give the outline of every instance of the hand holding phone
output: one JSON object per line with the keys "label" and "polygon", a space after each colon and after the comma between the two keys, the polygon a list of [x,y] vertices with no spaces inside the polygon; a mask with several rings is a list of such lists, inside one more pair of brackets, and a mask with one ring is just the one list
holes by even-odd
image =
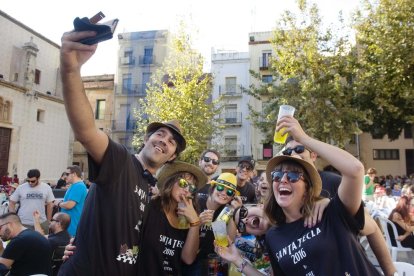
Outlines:
{"label": "hand holding phone", "polygon": [[101,12],[96,14],[96,15],[89,19],[85,17],[81,19],[81,18],[77,17],[74,21],[74,25],[75,31],[95,31],[97,34],[93,37],[88,37],[77,41],[84,44],[91,45],[96,44],[103,41],[111,39],[116,28],[119,20],[117,19],[110,20],[106,22],[102,23],[97,23],[106,16]]}

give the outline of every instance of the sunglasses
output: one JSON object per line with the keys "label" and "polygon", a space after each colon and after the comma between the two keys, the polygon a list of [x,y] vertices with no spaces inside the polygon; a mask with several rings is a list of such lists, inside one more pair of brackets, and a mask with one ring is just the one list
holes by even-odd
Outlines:
{"label": "sunglasses", "polygon": [[60,223],[60,221],[52,218],[51,221],[52,222],[56,222]]}
{"label": "sunglasses", "polygon": [[249,165],[245,164],[240,164],[239,167],[241,170],[246,169],[248,171],[252,171],[253,169],[253,167]]}
{"label": "sunglasses", "polygon": [[68,176],[72,173],[67,173],[67,172],[63,175]]}
{"label": "sunglasses", "polygon": [[27,182],[32,183],[36,183],[37,182],[37,178],[36,180],[29,180],[28,178]]}
{"label": "sunglasses", "polygon": [[237,225],[238,232],[242,234],[246,232],[246,224],[242,221],[247,217],[248,213],[248,209],[243,205],[242,205],[239,210],[239,219]]}
{"label": "sunglasses", "polygon": [[235,191],[231,189],[227,189],[222,185],[218,184],[216,186],[217,191],[221,192],[222,191],[225,189],[226,189],[226,191],[227,196],[232,197],[234,196],[235,192]]}
{"label": "sunglasses", "polygon": [[189,192],[192,194],[196,192],[196,186],[194,184],[190,183],[186,180],[182,178],[180,178],[178,183],[179,187],[184,188],[182,189],[186,189],[188,187]]}
{"label": "sunglasses", "polygon": [[294,148],[287,148],[281,153],[284,155],[288,155],[289,157],[292,153],[294,151],[299,154],[304,152],[306,148],[302,145],[299,145]]}
{"label": "sunglasses", "polygon": [[204,156],[203,159],[203,161],[207,163],[211,161],[213,165],[219,165],[220,163],[220,161],[219,160],[210,158],[211,157]]}
{"label": "sunglasses", "polygon": [[285,174],[287,175],[287,180],[292,183],[296,183],[302,176],[303,178],[303,173],[295,172],[288,172],[276,171],[272,171],[271,174],[272,180],[279,183]]}

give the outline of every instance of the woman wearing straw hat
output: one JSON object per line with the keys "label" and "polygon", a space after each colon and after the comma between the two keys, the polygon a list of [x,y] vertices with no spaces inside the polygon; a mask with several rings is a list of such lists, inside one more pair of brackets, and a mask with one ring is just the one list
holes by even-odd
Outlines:
{"label": "woman wearing straw hat", "polygon": [[198,198],[197,202],[200,212],[201,227],[200,230],[200,249],[197,255],[196,261],[191,266],[185,267],[185,271],[182,275],[202,275],[201,271],[207,271],[208,257],[209,254],[215,254],[214,247],[214,236],[211,224],[211,222],[215,220],[226,205],[229,204],[235,209],[242,204],[241,198],[239,196],[240,194],[237,190],[237,180],[235,175],[231,173],[221,173],[217,179],[210,182],[211,185],[209,189],[207,198]]}
{"label": "woman wearing straw hat", "polygon": [[[159,195],[152,199],[145,209],[139,256],[139,270],[142,275],[181,275],[181,260],[185,263],[190,264],[194,261],[199,247],[199,237],[200,219],[193,205],[192,198],[192,194],[199,187],[207,182],[207,178],[199,168],[190,164],[183,162],[176,161],[172,163],[168,163],[161,168],[157,176],[158,180],[157,185],[160,191]],[[188,222],[187,229],[180,229],[179,220],[179,216],[184,216]],[[183,204],[179,206],[180,201]]]}
{"label": "woman wearing straw hat", "polygon": [[[284,128],[294,139],[320,156],[339,171],[342,177],[337,196],[332,199],[324,212],[321,222],[309,229],[304,226],[303,219],[310,214],[315,201],[319,199],[321,190],[321,180],[316,168],[305,160],[291,156],[276,156],[269,161],[266,168],[266,174],[270,184],[272,183],[270,191],[271,195],[265,203],[265,212],[271,223],[277,225],[271,228],[266,234],[266,242],[274,274],[283,275],[380,275],[378,271],[372,264],[359,244],[355,234],[364,226],[364,210],[361,198],[361,193],[364,174],[364,168],[361,162],[347,152],[336,147],[311,138],[304,131],[296,119],[291,116],[286,116],[278,121],[276,131]],[[323,262],[319,256],[324,256]]]}

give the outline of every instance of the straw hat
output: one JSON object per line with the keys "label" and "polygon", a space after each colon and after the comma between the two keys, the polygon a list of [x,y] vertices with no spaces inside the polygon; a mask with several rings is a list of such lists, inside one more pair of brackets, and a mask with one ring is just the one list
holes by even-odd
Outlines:
{"label": "straw hat", "polygon": [[302,159],[297,157],[284,155],[279,155],[281,156],[272,157],[274,158],[270,159],[266,167],[266,176],[269,183],[270,183],[274,182],[272,180],[271,173],[274,169],[277,166],[281,163],[282,163],[286,161],[292,161],[301,165],[305,170],[309,176],[310,178],[311,183],[310,183],[313,188],[314,192],[314,196],[319,196],[321,192],[322,188],[322,181],[320,176],[314,165]]}
{"label": "straw hat", "polygon": [[185,162],[177,161],[173,161],[175,162],[165,164],[158,172],[157,175],[158,182],[157,183],[157,187],[160,189],[165,185],[167,180],[172,176],[181,173],[190,173],[195,176],[197,183],[197,189],[206,184],[208,180],[207,176],[197,167],[191,164]]}
{"label": "straw hat", "polygon": [[182,130],[180,124],[178,120],[171,120],[171,121],[160,123],[162,122],[154,122],[148,125],[146,131],[147,134],[151,132],[154,132],[160,128],[163,127],[169,128],[172,131],[178,136],[177,147],[177,152],[179,153],[183,151],[186,147],[186,141],[182,134]]}
{"label": "straw hat", "polygon": [[240,193],[237,189],[237,180],[235,175],[231,173],[223,173],[219,175],[219,177],[215,180],[211,180],[211,184],[213,187],[218,184],[223,186],[234,191],[237,196],[241,194]]}

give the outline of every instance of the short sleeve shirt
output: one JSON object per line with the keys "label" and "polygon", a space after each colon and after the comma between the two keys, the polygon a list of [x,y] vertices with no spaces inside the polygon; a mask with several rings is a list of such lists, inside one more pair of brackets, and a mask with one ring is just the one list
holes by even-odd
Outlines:
{"label": "short sleeve shirt", "polygon": [[356,235],[364,221],[364,212],[362,203],[356,215],[352,216],[348,213],[343,204],[338,197],[334,197],[326,208],[321,222],[310,228],[304,227],[303,219],[281,225],[277,227],[272,227],[266,234],[266,244],[275,275],[355,275],[380,275],[377,269],[373,266],[360,245],[357,239]]}

